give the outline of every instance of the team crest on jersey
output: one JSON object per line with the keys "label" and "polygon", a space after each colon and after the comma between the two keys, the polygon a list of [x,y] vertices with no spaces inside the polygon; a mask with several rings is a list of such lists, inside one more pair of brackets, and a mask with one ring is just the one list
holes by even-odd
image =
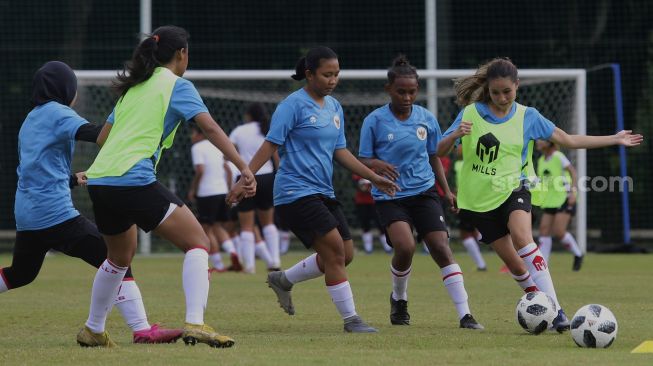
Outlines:
{"label": "team crest on jersey", "polygon": [[340,130],[341,123],[339,115],[336,114],[333,119],[334,124],[338,130],[339,128]]}
{"label": "team crest on jersey", "polygon": [[389,133],[387,136],[388,140],[391,141],[395,138],[394,137],[393,133]]}
{"label": "team crest on jersey", "polygon": [[315,116],[311,116],[309,119],[310,122],[314,124],[315,123],[317,122],[317,117]]}
{"label": "team crest on jersey", "polygon": [[423,126],[422,128],[421,126],[417,128],[416,133],[417,136],[419,140],[425,140],[427,136],[427,131]]}

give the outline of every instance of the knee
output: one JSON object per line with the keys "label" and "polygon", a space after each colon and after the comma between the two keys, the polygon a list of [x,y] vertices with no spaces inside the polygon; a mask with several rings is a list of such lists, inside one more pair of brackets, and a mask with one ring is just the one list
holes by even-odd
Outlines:
{"label": "knee", "polygon": [[553,234],[554,238],[557,240],[562,240],[564,238],[566,231],[564,230],[555,230]]}
{"label": "knee", "polygon": [[4,268],[3,271],[4,277],[7,282],[6,284],[9,289],[13,289],[25,286],[33,282],[38,275],[38,271],[34,271],[32,270],[28,271],[24,271],[17,273],[11,268]]}
{"label": "knee", "polygon": [[394,252],[396,256],[407,257],[411,257],[414,255],[415,251],[416,248],[414,243],[408,242],[401,242],[403,241],[397,242],[397,244],[394,240],[392,243],[393,244]]}

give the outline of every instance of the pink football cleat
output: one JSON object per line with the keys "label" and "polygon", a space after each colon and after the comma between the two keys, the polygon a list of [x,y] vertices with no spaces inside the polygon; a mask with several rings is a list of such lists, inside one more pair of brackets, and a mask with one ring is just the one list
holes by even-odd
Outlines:
{"label": "pink football cleat", "polygon": [[153,324],[150,329],[143,330],[137,331],[133,333],[133,343],[151,344],[156,343],[173,343],[177,341],[182,335],[183,331],[182,329],[170,329],[162,328],[157,324]]}

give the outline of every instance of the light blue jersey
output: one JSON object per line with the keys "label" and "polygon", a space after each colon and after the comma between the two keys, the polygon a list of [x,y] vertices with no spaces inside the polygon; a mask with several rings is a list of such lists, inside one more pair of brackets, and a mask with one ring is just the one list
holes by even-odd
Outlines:
{"label": "light blue jersey", "polygon": [[71,165],[75,144],[75,136],[79,127],[88,122],[69,107],[54,101],[50,101],[34,108],[27,116],[20,129],[18,137],[19,163],[17,170],[18,180],[15,202],[15,217],[17,231],[40,230],[53,226],[80,215],[74,207],[69,186],[71,171]]}
{"label": "light blue jersey", "polygon": [[387,104],[375,110],[365,118],[360,134],[359,156],[363,158],[376,158],[391,164],[396,167],[399,177],[396,182],[401,189],[393,198],[373,187],[372,192],[373,198],[377,201],[395,199],[417,195],[432,187],[435,183],[435,176],[429,161],[429,156],[436,153],[437,145],[442,137],[438,122],[430,111],[418,105],[413,105],[410,117],[404,121],[400,121],[395,117]]}
{"label": "light blue jersey", "polygon": [[291,203],[302,197],[314,194],[320,194],[328,197],[335,198],[332,182],[333,168],[333,155],[335,150],[347,148],[344,132],[344,117],[342,107],[335,98],[328,96],[324,97],[324,106],[320,107],[303,88],[291,94],[279,104],[271,119],[271,124],[266,140],[279,145],[280,167],[275,177],[274,190],[274,206]]}
{"label": "light blue jersey", "polygon": [[[180,78],[175,83],[168,108],[164,118],[164,131],[161,141],[168,137],[172,132],[180,121],[188,121],[193,119],[197,114],[208,111],[199,94],[192,83],[188,80]],[[159,150],[155,153],[153,158],[147,158],[142,160],[137,163],[123,175],[118,177],[106,177],[89,179],[88,185],[128,186],[143,186],[152,183],[156,181],[154,163],[161,151]],[[114,121],[114,112],[107,118],[107,122],[112,124]]]}
{"label": "light blue jersey", "polygon": [[[539,139],[546,140],[550,139],[556,126],[555,124],[543,116],[534,107],[527,107],[524,118],[524,142],[522,152],[522,167],[526,164],[528,156],[528,145],[530,141]],[[478,112],[485,121],[495,124],[501,124],[511,119],[515,113],[517,104],[513,103],[510,112],[504,118],[499,118],[494,115],[487,104],[480,102],[475,103]],[[452,133],[457,129],[461,122],[464,110],[461,110],[451,126],[446,131],[443,135],[445,137]],[[455,143],[457,144],[460,142],[460,138]]]}

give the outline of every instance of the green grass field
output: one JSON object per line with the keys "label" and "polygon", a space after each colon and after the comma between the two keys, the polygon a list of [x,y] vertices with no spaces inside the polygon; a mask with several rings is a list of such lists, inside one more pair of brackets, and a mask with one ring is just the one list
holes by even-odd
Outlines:
{"label": "green grass field", "polygon": [[[297,365],[389,364],[407,365],[430,364],[455,365],[653,365],[653,354],[630,354],[631,350],[645,340],[653,338],[653,269],[650,255],[588,255],[583,270],[577,273],[571,271],[571,254],[555,253],[550,262],[559,297],[570,318],[585,303],[599,303],[609,307],[617,317],[619,324],[618,338],[610,349],[579,349],[568,335],[549,332],[538,336],[526,334],[515,321],[514,308],[522,292],[508,275],[498,273],[499,263],[494,253],[484,252],[490,271],[476,272],[468,256],[458,251],[457,257],[465,273],[465,281],[473,314],[487,329],[481,332],[459,329],[455,311],[440,280],[439,271],[428,256],[416,255],[409,287],[409,309],[413,324],[406,327],[391,326],[388,321],[390,284],[389,256],[384,254],[359,255],[348,269],[359,314],[380,330],[380,334],[364,335],[343,334],[341,321],[320,279],[298,284],[294,289],[295,317],[287,316],[277,305],[275,296],[265,283],[265,274],[260,262],[257,275],[227,273],[212,276],[206,322],[236,339],[236,347],[229,349],[213,349],[204,345],[186,346],[181,342],[169,345],[131,345],[131,333],[116,310],[110,315],[107,328],[121,348],[115,350],[83,349],[76,345],[75,336],[87,315],[94,269],[78,260],[60,255],[47,258],[40,275],[30,286],[0,295],[0,365],[49,364],[112,364],[139,365],[204,364]],[[133,271],[142,291],[151,322],[161,322],[169,326],[183,326],[184,300],[181,279],[182,256],[136,257]],[[292,252],[282,259],[288,267],[309,252]],[[0,264],[7,265],[11,257],[2,254]]]}

